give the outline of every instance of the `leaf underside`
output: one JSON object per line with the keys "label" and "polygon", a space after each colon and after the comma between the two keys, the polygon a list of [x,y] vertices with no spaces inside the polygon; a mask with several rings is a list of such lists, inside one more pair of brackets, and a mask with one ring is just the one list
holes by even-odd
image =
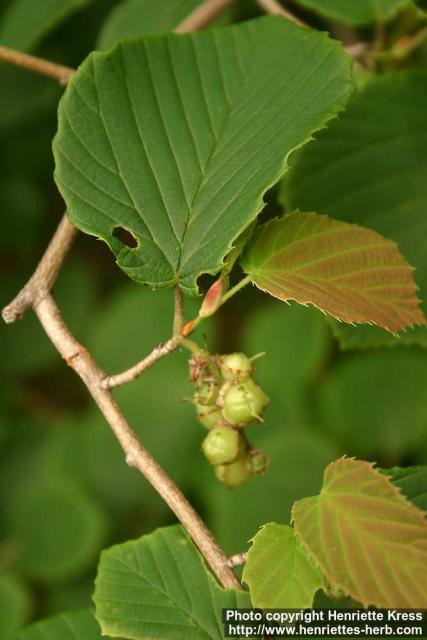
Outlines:
{"label": "leaf underside", "polygon": [[243,267],[257,287],[284,301],[294,300],[301,304],[311,304],[341,321],[353,323],[372,323],[393,332],[397,332],[412,325],[425,324],[424,316],[420,310],[410,265],[405,261],[395,244],[369,229],[331,219],[326,216],[309,213],[294,213],[282,218],[273,220],[263,225],[242,262]]}
{"label": "leaf underside", "polygon": [[293,509],[293,519],[297,533],[318,563],[327,579],[333,586],[338,587],[365,607],[369,606],[405,608],[425,608],[427,603],[427,521],[420,510],[403,497],[387,476],[375,470],[371,463],[345,458],[341,458],[328,466],[325,472],[323,487],[319,496],[307,498],[296,502]]}
{"label": "leaf underside", "polygon": [[202,559],[190,540],[179,525],[158,530],[138,540],[124,543],[103,552],[99,566],[94,599],[96,606],[96,616],[101,626],[103,634],[115,637],[122,635],[130,640],[141,640],[145,638],[164,640],[221,640],[223,626],[221,618],[221,608],[250,607],[249,596],[242,592],[222,589],[207,570]]}
{"label": "leaf underside", "polygon": [[259,533],[254,537],[243,572],[243,581],[249,585],[252,605],[261,608],[305,608],[313,606],[314,593],[323,586],[323,576],[299,541],[292,527],[271,523],[263,526]]}
{"label": "leaf underside", "polygon": [[[178,282],[185,293],[197,293],[196,280],[201,273],[217,273],[235,240],[263,208],[263,194],[285,173],[287,156],[342,109],[352,89],[350,74],[351,59],[324,34],[298,27],[279,16],[270,16],[229,27],[186,35],[151,36],[119,43],[110,53],[91,53],[70,82],[59,107],[59,129],[53,145],[56,164],[55,179],[67,205],[69,217],[77,227],[106,241],[116,255],[117,263],[130,277],[153,288],[171,286]],[[132,233],[137,246],[131,249],[113,234],[117,226]]]}

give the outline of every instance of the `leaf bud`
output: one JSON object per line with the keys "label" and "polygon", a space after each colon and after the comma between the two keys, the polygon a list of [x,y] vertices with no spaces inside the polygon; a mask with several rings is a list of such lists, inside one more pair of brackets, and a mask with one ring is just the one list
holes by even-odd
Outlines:
{"label": "leaf bud", "polygon": [[218,309],[220,305],[223,294],[227,291],[228,287],[228,278],[220,278],[211,285],[204,298],[198,315],[202,318],[206,318],[214,314]]}
{"label": "leaf bud", "polygon": [[220,426],[212,429],[202,443],[202,450],[211,465],[220,465],[233,462],[237,457],[239,453],[241,443],[240,438],[240,434],[235,430],[230,427]]}

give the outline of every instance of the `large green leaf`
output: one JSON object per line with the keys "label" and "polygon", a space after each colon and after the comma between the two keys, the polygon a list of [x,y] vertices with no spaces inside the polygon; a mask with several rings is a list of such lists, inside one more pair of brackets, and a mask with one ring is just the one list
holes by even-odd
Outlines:
{"label": "large green leaf", "polygon": [[162,33],[171,31],[199,4],[201,0],[169,0],[162,5],[161,12],[157,3],[150,0],[127,0],[114,7],[104,24],[99,34],[98,43],[100,49],[107,49],[113,46],[117,40],[134,37],[147,33]]}
{"label": "large green leaf", "polygon": [[307,608],[312,606],[315,592],[323,586],[323,578],[322,574],[297,537],[292,527],[271,523],[263,526],[260,532],[254,537],[243,572],[243,581],[248,584],[253,606],[263,608]]}
{"label": "large green leaf", "polygon": [[[285,171],[287,156],[340,111],[352,89],[349,57],[327,35],[297,27],[280,16],[269,16],[234,26],[187,35],[150,36],[118,44],[110,53],[92,53],[69,84],[59,107],[59,130],[54,142],[57,184],[66,201],[70,218],[79,228],[108,242],[121,268],[135,280],[158,288],[178,283],[185,292],[196,293],[196,279],[202,272],[217,273],[234,240],[263,208],[263,195]],[[124,243],[115,235],[124,228],[134,236]]]}
{"label": "large green leaf", "polygon": [[206,567],[201,557],[180,525],[158,530],[137,540],[118,545],[102,553],[96,583],[94,598],[96,606],[96,616],[101,625],[103,634],[115,637],[122,635],[131,640],[143,640],[147,638],[154,640],[221,640],[223,636],[223,625],[221,619],[222,608],[246,607],[250,606],[248,594],[220,588]]}
{"label": "large green leaf", "polygon": [[420,465],[406,468],[402,468],[396,467],[387,471],[393,484],[398,487],[404,496],[425,512],[427,513],[427,466]]}
{"label": "large green leaf", "polygon": [[[427,233],[427,218],[424,213],[427,196],[427,113],[425,107],[427,100],[427,71],[409,71],[395,74],[371,78],[350,103],[347,112],[325,132],[320,134],[317,141],[298,153],[283,183],[281,199],[289,211],[298,207],[303,210],[314,210],[348,222],[354,222],[374,229],[397,243],[401,252],[416,269],[414,275],[426,312],[427,308],[427,262],[425,248]],[[369,346],[419,340],[427,344],[427,329],[410,330],[397,340],[378,328],[361,327],[354,328],[337,325],[336,331],[343,335],[348,346]],[[354,336],[349,344],[349,335]]]}
{"label": "large green leaf", "polygon": [[372,230],[330,219],[325,215],[294,213],[263,225],[246,253],[242,262],[243,267],[257,287],[284,301],[294,300],[302,304],[311,304],[341,321],[353,323],[373,323],[394,332],[416,324],[425,324],[425,319],[420,311],[411,267],[402,257],[395,244]]}
{"label": "large green leaf", "polygon": [[14,640],[17,632],[26,622],[29,616],[31,607],[30,596],[25,587],[17,577],[11,574],[5,573],[0,573],[0,637],[4,640]]}
{"label": "large green leaf", "polygon": [[15,640],[102,640],[101,631],[99,626],[92,612],[84,610],[70,613],[63,613],[36,623],[28,627],[19,633]]}
{"label": "large green leaf", "polygon": [[301,500],[294,505],[293,518],[297,534],[319,564],[330,585],[341,589],[365,607],[372,605],[380,607],[401,608],[422,608],[426,607],[427,581],[427,521],[422,512],[405,498],[401,494],[385,474],[376,471],[370,463],[346,458],[341,458],[328,466],[325,471],[323,487],[320,495]]}
{"label": "large green leaf", "polygon": [[37,3],[33,0],[12,0],[0,23],[0,45],[22,50],[30,49],[49,31],[73,12],[92,1],[93,0],[43,0]]}
{"label": "large green leaf", "polygon": [[409,0],[296,0],[300,5],[316,11],[325,17],[335,19],[341,20],[350,24],[359,25],[388,20],[394,17],[399,10],[409,4]]}

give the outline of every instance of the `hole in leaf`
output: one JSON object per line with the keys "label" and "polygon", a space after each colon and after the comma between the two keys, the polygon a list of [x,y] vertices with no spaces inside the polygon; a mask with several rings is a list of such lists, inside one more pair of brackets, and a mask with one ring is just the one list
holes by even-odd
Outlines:
{"label": "hole in leaf", "polygon": [[112,235],[121,242],[132,250],[138,246],[138,241],[129,230],[121,226],[116,226],[113,230]]}

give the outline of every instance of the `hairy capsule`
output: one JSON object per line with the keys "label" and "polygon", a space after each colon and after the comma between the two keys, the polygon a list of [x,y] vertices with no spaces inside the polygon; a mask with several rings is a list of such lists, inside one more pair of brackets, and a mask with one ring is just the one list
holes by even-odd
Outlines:
{"label": "hairy capsule", "polygon": [[241,448],[240,434],[235,430],[229,427],[216,427],[211,430],[202,443],[202,450],[211,465],[220,465],[233,462],[237,457]]}
{"label": "hairy capsule", "polygon": [[224,380],[243,380],[251,376],[253,372],[253,367],[250,359],[243,353],[233,353],[224,355],[219,357],[220,366],[220,370]]}
{"label": "hairy capsule", "polygon": [[261,420],[261,414],[268,403],[268,399],[261,388],[249,378],[236,384],[231,383],[223,392],[222,401],[223,405],[222,410],[224,419],[231,424],[237,426],[244,426],[255,420]]}

